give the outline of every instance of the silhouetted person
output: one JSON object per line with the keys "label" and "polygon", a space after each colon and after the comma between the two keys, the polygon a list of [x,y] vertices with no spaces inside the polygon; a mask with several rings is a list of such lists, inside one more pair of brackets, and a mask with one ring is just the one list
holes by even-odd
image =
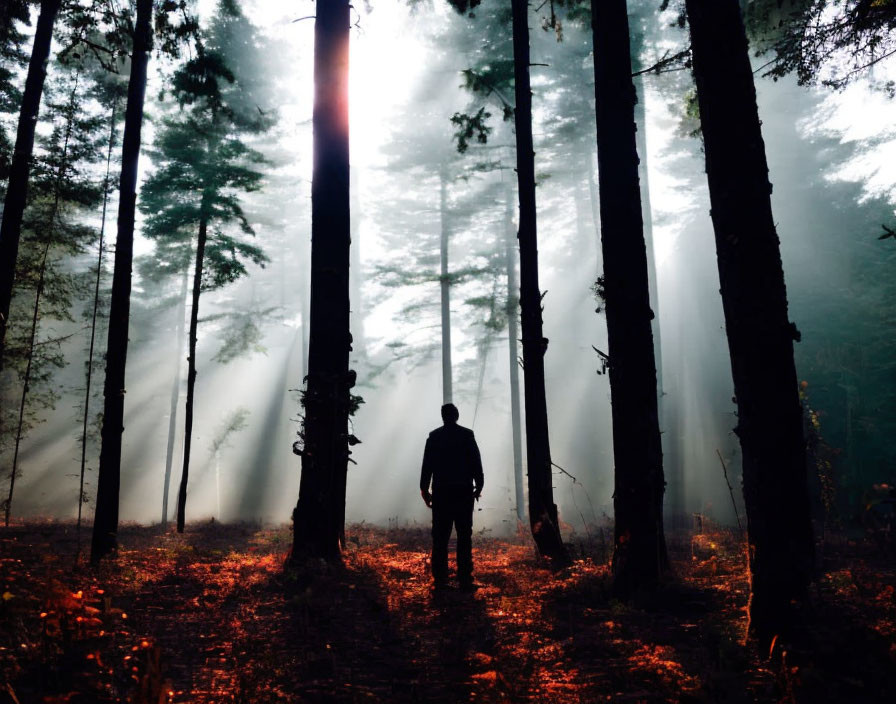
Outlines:
{"label": "silhouetted person", "polygon": [[457,535],[457,575],[462,588],[472,588],[472,524],[474,499],[479,499],[483,486],[483,474],[480,453],[472,430],[458,425],[459,412],[453,404],[446,404],[440,409],[444,425],[430,433],[425,447],[420,484],[421,494],[425,503],[432,508],[432,571],[435,587],[445,586],[448,574],[448,544],[453,525]]}

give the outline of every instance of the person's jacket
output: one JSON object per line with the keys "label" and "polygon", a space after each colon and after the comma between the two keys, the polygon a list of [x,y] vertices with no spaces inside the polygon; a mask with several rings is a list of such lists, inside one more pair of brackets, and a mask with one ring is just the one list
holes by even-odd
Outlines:
{"label": "person's jacket", "polygon": [[428,491],[431,480],[434,492],[443,487],[457,487],[474,485],[480,492],[483,485],[483,471],[479,449],[472,430],[453,423],[449,423],[431,432],[426,442],[422,467],[420,485],[422,491]]}

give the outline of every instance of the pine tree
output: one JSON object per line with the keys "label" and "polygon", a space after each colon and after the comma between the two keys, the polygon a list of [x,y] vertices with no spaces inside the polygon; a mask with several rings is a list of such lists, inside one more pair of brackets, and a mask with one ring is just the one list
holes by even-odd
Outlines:
{"label": "pine tree", "polygon": [[[151,239],[170,239],[192,249],[195,232],[195,247],[188,343],[188,366],[183,471],[178,498],[177,526],[179,533],[183,531],[191,449],[196,365],[196,345],[200,296],[202,291],[214,289],[232,282],[247,273],[245,259],[261,266],[268,260],[260,248],[246,242],[225,227],[234,221],[243,235],[255,234],[242,211],[237,193],[256,190],[260,186],[261,174],[253,168],[263,161],[261,156],[233,135],[233,125],[224,115],[224,110],[204,103],[191,110],[185,117],[166,120],[153,155],[158,167],[145,184],[142,193],[141,206],[147,214],[144,234]],[[206,55],[207,60],[214,62],[216,58]]]}
{"label": "pine tree", "polygon": [[[230,67],[244,66],[243,59],[252,54],[254,30],[236,5],[226,0],[221,3],[206,40],[199,44],[199,55],[179,69],[173,79],[173,94],[184,108],[181,115],[165,120],[154,154],[158,167],[143,187],[141,205],[147,214],[145,235],[151,239],[168,241],[166,245],[191,249],[195,232],[195,246],[188,345],[188,364],[183,469],[178,496],[177,530],[184,530],[192,441],[193,411],[195,399],[197,327],[201,292],[221,287],[247,274],[246,261],[262,266],[269,260],[259,247],[244,240],[243,236],[255,234],[243,211],[238,194],[258,190],[263,176],[255,167],[265,162],[260,153],[245,144],[245,137],[267,129],[271,120],[265,119],[261,107],[254,103],[248,76],[243,78]],[[226,226],[236,223],[239,235]]]}
{"label": "pine tree", "polygon": [[771,191],[746,37],[737,0],[686,0],[705,153],[722,297],[738,413],[737,433],[742,447],[744,496],[748,520],[752,595],[750,603],[751,628],[763,641],[793,631],[795,603],[805,600],[813,567],[813,544],[806,479],[806,454],[792,343],[800,338],[794,324],[789,321],[783,271],[770,198]]}
{"label": "pine tree", "polygon": [[[6,352],[12,367],[18,371],[22,381],[15,428],[9,490],[5,505],[5,521],[8,526],[18,467],[19,451],[29,425],[29,406],[35,406],[30,392],[38,392],[37,406],[51,407],[57,395],[50,386],[52,369],[64,366],[66,360],[58,351],[59,338],[45,337],[41,340],[41,323],[43,319],[71,320],[70,310],[73,297],[79,287],[79,277],[70,268],[69,258],[84,251],[95,237],[95,231],[78,220],[79,210],[93,207],[100,202],[101,189],[91,176],[89,167],[101,158],[98,133],[103,121],[85,110],[83,66],[75,66],[66,82],[62,101],[57,101],[52,93],[47,107],[55,124],[49,137],[42,141],[42,151],[31,170],[28,209],[24,212],[22,247],[17,261],[15,307],[17,313]],[[39,394],[40,385],[46,389]]]}
{"label": "pine tree", "polygon": [[348,0],[318,0],[316,5],[315,38],[314,164],[312,186],[312,233],[310,330],[307,384],[303,397],[304,416],[303,427],[302,467],[299,499],[293,514],[293,562],[308,557],[338,559],[344,524],[345,493],[349,447],[348,421],[353,402],[350,390],[355,384],[355,374],[349,370],[349,353],[351,349],[349,285],[350,235],[348,94],[350,9]]}
{"label": "pine tree", "polygon": [[529,484],[529,514],[533,537],[542,556],[561,561],[568,559],[561,539],[557,507],[553,502],[552,479],[552,462],[550,453],[544,371],[544,356],[547,350],[547,342],[542,330],[542,295],[538,281],[538,266],[534,155],[532,132],[532,94],[530,86],[529,65],[528,0],[512,0],[515,105],[514,118],[516,127],[518,191],[519,203],[520,297],[526,419],[527,461]]}
{"label": "pine tree", "polygon": [[[562,562],[567,558],[560,534],[557,508],[553,501],[552,474],[544,373],[544,357],[547,347],[542,325],[542,295],[538,282],[538,267],[534,151],[532,133],[532,96],[529,73],[530,61],[528,19],[528,3],[524,0],[511,0],[509,19],[504,8],[497,11],[485,41],[493,42],[491,60],[464,72],[466,87],[472,92],[499,99],[505,121],[513,118],[516,134],[516,163],[519,205],[520,298],[526,420],[526,435],[530,524],[536,544],[542,555]],[[465,151],[470,139],[485,143],[491,130],[487,123],[490,116],[484,108],[473,114],[456,114],[452,120],[459,128],[459,151]],[[449,0],[456,11],[465,13],[480,5],[479,0]],[[510,19],[512,47],[500,47],[506,40],[506,22]],[[512,78],[514,105],[508,98]]]}
{"label": "pine tree", "polygon": [[651,323],[654,315],[650,307],[646,248],[644,238],[635,131],[634,107],[637,99],[632,85],[628,18],[625,0],[592,1],[598,163],[604,267],[603,290],[609,340],[609,369],[612,400],[613,442],[615,465],[615,546],[613,560],[614,589],[627,596],[639,589],[655,589],[662,572],[668,569],[662,515],[664,484],[658,416],[656,370]]}
{"label": "pine tree", "polygon": [[91,561],[95,563],[116,549],[117,541],[125,384],[125,375],[127,352],[138,164],[140,149],[147,70],[152,38],[151,18],[153,6],[152,0],[137,0],[122,149],[118,220],[109,321],[104,390],[104,406],[97,495],[92,538]]}

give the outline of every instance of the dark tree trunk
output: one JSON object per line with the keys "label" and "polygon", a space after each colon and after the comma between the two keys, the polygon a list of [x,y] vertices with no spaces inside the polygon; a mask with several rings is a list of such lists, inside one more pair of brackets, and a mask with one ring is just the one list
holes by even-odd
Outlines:
{"label": "dark tree trunk", "polygon": [[451,350],[450,280],[449,267],[449,245],[450,233],[447,220],[447,179],[446,168],[443,164],[440,168],[440,285],[441,301],[441,346],[443,404],[453,403],[453,380]]}
{"label": "dark tree trunk", "polygon": [[152,37],[151,20],[153,0],[137,0],[134,42],[130,72],[122,149],[122,164],[119,193],[118,228],[115,253],[106,360],[106,375],[104,389],[104,410],[96,506],[92,538],[91,561],[96,562],[117,548],[117,538],[125,385],[125,373],[127,352],[137,180],[147,69]]}
{"label": "dark tree trunk", "polygon": [[170,486],[177,432],[177,408],[181,385],[181,357],[183,349],[185,305],[185,299],[188,283],[188,270],[185,269],[183,276],[177,311],[175,372],[172,382],[169,409],[169,423],[166,453],[166,463],[163,484],[163,492],[161,524],[163,528],[167,526],[168,520],[168,507]]}
{"label": "dark tree trunk", "polygon": [[192,292],[191,309],[188,343],[188,366],[185,411],[183,466],[178,496],[176,523],[178,532],[183,533],[185,524],[185,513],[191,449],[195,383],[197,374],[196,363],[196,351],[198,320],[198,313],[201,289],[205,250],[207,239],[207,203],[202,203],[202,218],[199,225]]}
{"label": "dark tree trunk", "polygon": [[552,473],[545,388],[544,363],[547,341],[543,336],[541,296],[538,278],[538,265],[534,155],[532,131],[532,98],[529,72],[530,62],[527,0],[511,0],[514,55],[516,153],[519,191],[520,300],[523,353],[530,524],[538,550],[545,557],[562,561],[567,558],[560,534],[557,508],[553,500]]}
{"label": "dark tree trunk", "polygon": [[615,546],[613,560],[614,590],[628,596],[637,589],[653,589],[668,566],[662,520],[664,482],[657,405],[657,386],[649,295],[648,270],[641,209],[634,114],[636,97],[632,83],[628,20],[625,0],[601,0],[592,2],[598,162],[604,280],[609,349],[615,471]]}
{"label": "dark tree trunk", "polygon": [[338,560],[343,525],[348,448],[347,436],[351,389],[355,378],[348,368],[351,345],[349,287],[350,239],[348,86],[350,11],[349,0],[318,0],[316,9],[315,46],[314,160],[312,188],[312,232],[309,366],[304,401],[304,442],[299,500],[293,515],[294,525],[293,561],[311,556]]}
{"label": "dark tree trunk", "polygon": [[525,518],[525,504],[523,471],[519,376],[518,328],[519,294],[516,272],[516,260],[514,242],[512,188],[508,185],[506,191],[505,232],[505,260],[507,283],[507,309],[510,392],[515,493],[516,510],[518,521],[523,522]]}
{"label": "dark tree trunk", "polygon": [[809,511],[802,418],[793,354],[793,340],[799,336],[788,316],[784,277],[770,199],[771,190],[745,33],[737,0],[687,0],[686,6],[691,33],[694,71],[697,86],[722,295],[738,414],[737,432],[743,453],[744,500],[747,512],[752,590],[750,609],[752,631],[762,640],[786,633],[793,626],[794,604],[805,599],[814,566],[813,543]]}
{"label": "dark tree trunk", "polygon": [[43,0],[36,28],[19,118],[15,145],[12,157],[0,231],[0,370],[2,370],[6,336],[23,216],[26,203],[32,153],[40,105],[52,40],[53,25],[60,5],[60,0]]}

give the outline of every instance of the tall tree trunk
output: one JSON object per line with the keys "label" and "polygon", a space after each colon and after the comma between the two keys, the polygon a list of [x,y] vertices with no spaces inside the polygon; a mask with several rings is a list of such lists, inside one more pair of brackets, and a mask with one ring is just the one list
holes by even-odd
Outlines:
{"label": "tall tree trunk", "polygon": [[192,292],[192,302],[188,342],[188,358],[187,391],[185,409],[184,445],[182,474],[178,493],[177,514],[177,532],[183,533],[185,524],[185,514],[192,436],[195,381],[197,375],[196,362],[196,350],[199,306],[205,250],[207,239],[207,215],[208,205],[203,198],[201,219],[199,226]]}
{"label": "tall tree trunk", "polygon": [[313,118],[314,156],[312,191],[312,231],[309,366],[304,401],[304,442],[299,500],[293,515],[294,524],[293,561],[311,556],[337,560],[340,553],[339,541],[343,528],[348,447],[348,420],[354,375],[349,369],[349,354],[351,347],[349,286],[350,236],[348,92],[350,10],[349,0],[317,0],[315,26],[315,98]]}
{"label": "tall tree trunk", "polygon": [[750,604],[751,629],[763,641],[792,628],[795,602],[805,600],[814,565],[813,546],[806,475],[806,455],[792,344],[800,336],[788,318],[786,291],[777,235],[770,202],[771,191],[746,37],[737,0],[686,0],[703,136],[722,297],[738,413],[737,433],[742,447],[744,496],[747,514],[752,593]]}
{"label": "tall tree trunk", "polygon": [[615,470],[615,546],[613,560],[614,589],[625,596],[640,588],[653,589],[668,564],[663,531],[662,510],[664,483],[657,406],[657,386],[650,309],[647,260],[642,221],[634,115],[636,97],[632,83],[628,20],[625,0],[600,0],[592,2],[598,163],[604,279],[609,350]]}
{"label": "tall tree trunk", "polygon": [[440,281],[441,303],[441,347],[443,404],[453,403],[453,382],[451,351],[450,279],[448,258],[450,233],[447,220],[447,179],[446,168],[444,164],[440,166]]}
{"label": "tall tree trunk", "polygon": [[170,396],[169,413],[169,423],[166,453],[166,463],[163,484],[163,491],[161,524],[163,528],[167,527],[170,486],[177,432],[177,409],[181,385],[181,358],[183,349],[184,333],[185,302],[188,284],[188,269],[183,274],[178,306],[177,310],[175,367]]}
{"label": "tall tree trunk", "polygon": [[52,40],[53,25],[62,0],[43,0],[36,28],[19,118],[16,141],[11,162],[0,231],[0,370],[2,370],[6,336],[23,216],[26,203],[31,160],[40,104],[44,85]]}
{"label": "tall tree trunk", "polygon": [[103,183],[103,200],[97,259],[97,271],[94,284],[94,292],[91,316],[90,338],[86,373],[84,406],[82,424],[80,474],[77,527],[78,552],[80,556],[82,508],[84,503],[84,486],[86,467],[87,435],[95,346],[101,282],[105,248],[105,235],[107,210],[110,188],[110,180],[112,157],[115,141],[116,126],[118,118],[118,99],[114,98],[110,114],[110,128],[107,153],[106,173]]}
{"label": "tall tree trunk", "polygon": [[511,0],[514,55],[516,152],[519,193],[520,296],[523,350],[530,521],[533,536],[539,551],[545,557],[562,561],[567,557],[561,538],[556,504],[553,500],[552,481],[552,464],[550,452],[545,386],[544,363],[547,341],[543,335],[541,297],[538,278],[538,265],[534,155],[532,131],[532,97],[529,72],[530,62],[527,0]]}
{"label": "tall tree trunk", "polygon": [[125,373],[127,352],[137,180],[147,69],[152,37],[151,20],[153,0],[137,0],[133,51],[131,62],[122,150],[122,165],[119,189],[118,229],[116,241],[106,360],[106,375],[104,389],[104,411],[96,506],[92,538],[91,561],[96,562],[117,548],[117,540],[125,384]]}
{"label": "tall tree trunk", "polygon": [[507,283],[507,309],[510,392],[515,497],[517,517],[520,522],[525,521],[525,498],[524,493],[520,403],[519,375],[518,328],[519,292],[516,273],[516,260],[514,242],[512,188],[508,183],[505,196],[505,260]]}

